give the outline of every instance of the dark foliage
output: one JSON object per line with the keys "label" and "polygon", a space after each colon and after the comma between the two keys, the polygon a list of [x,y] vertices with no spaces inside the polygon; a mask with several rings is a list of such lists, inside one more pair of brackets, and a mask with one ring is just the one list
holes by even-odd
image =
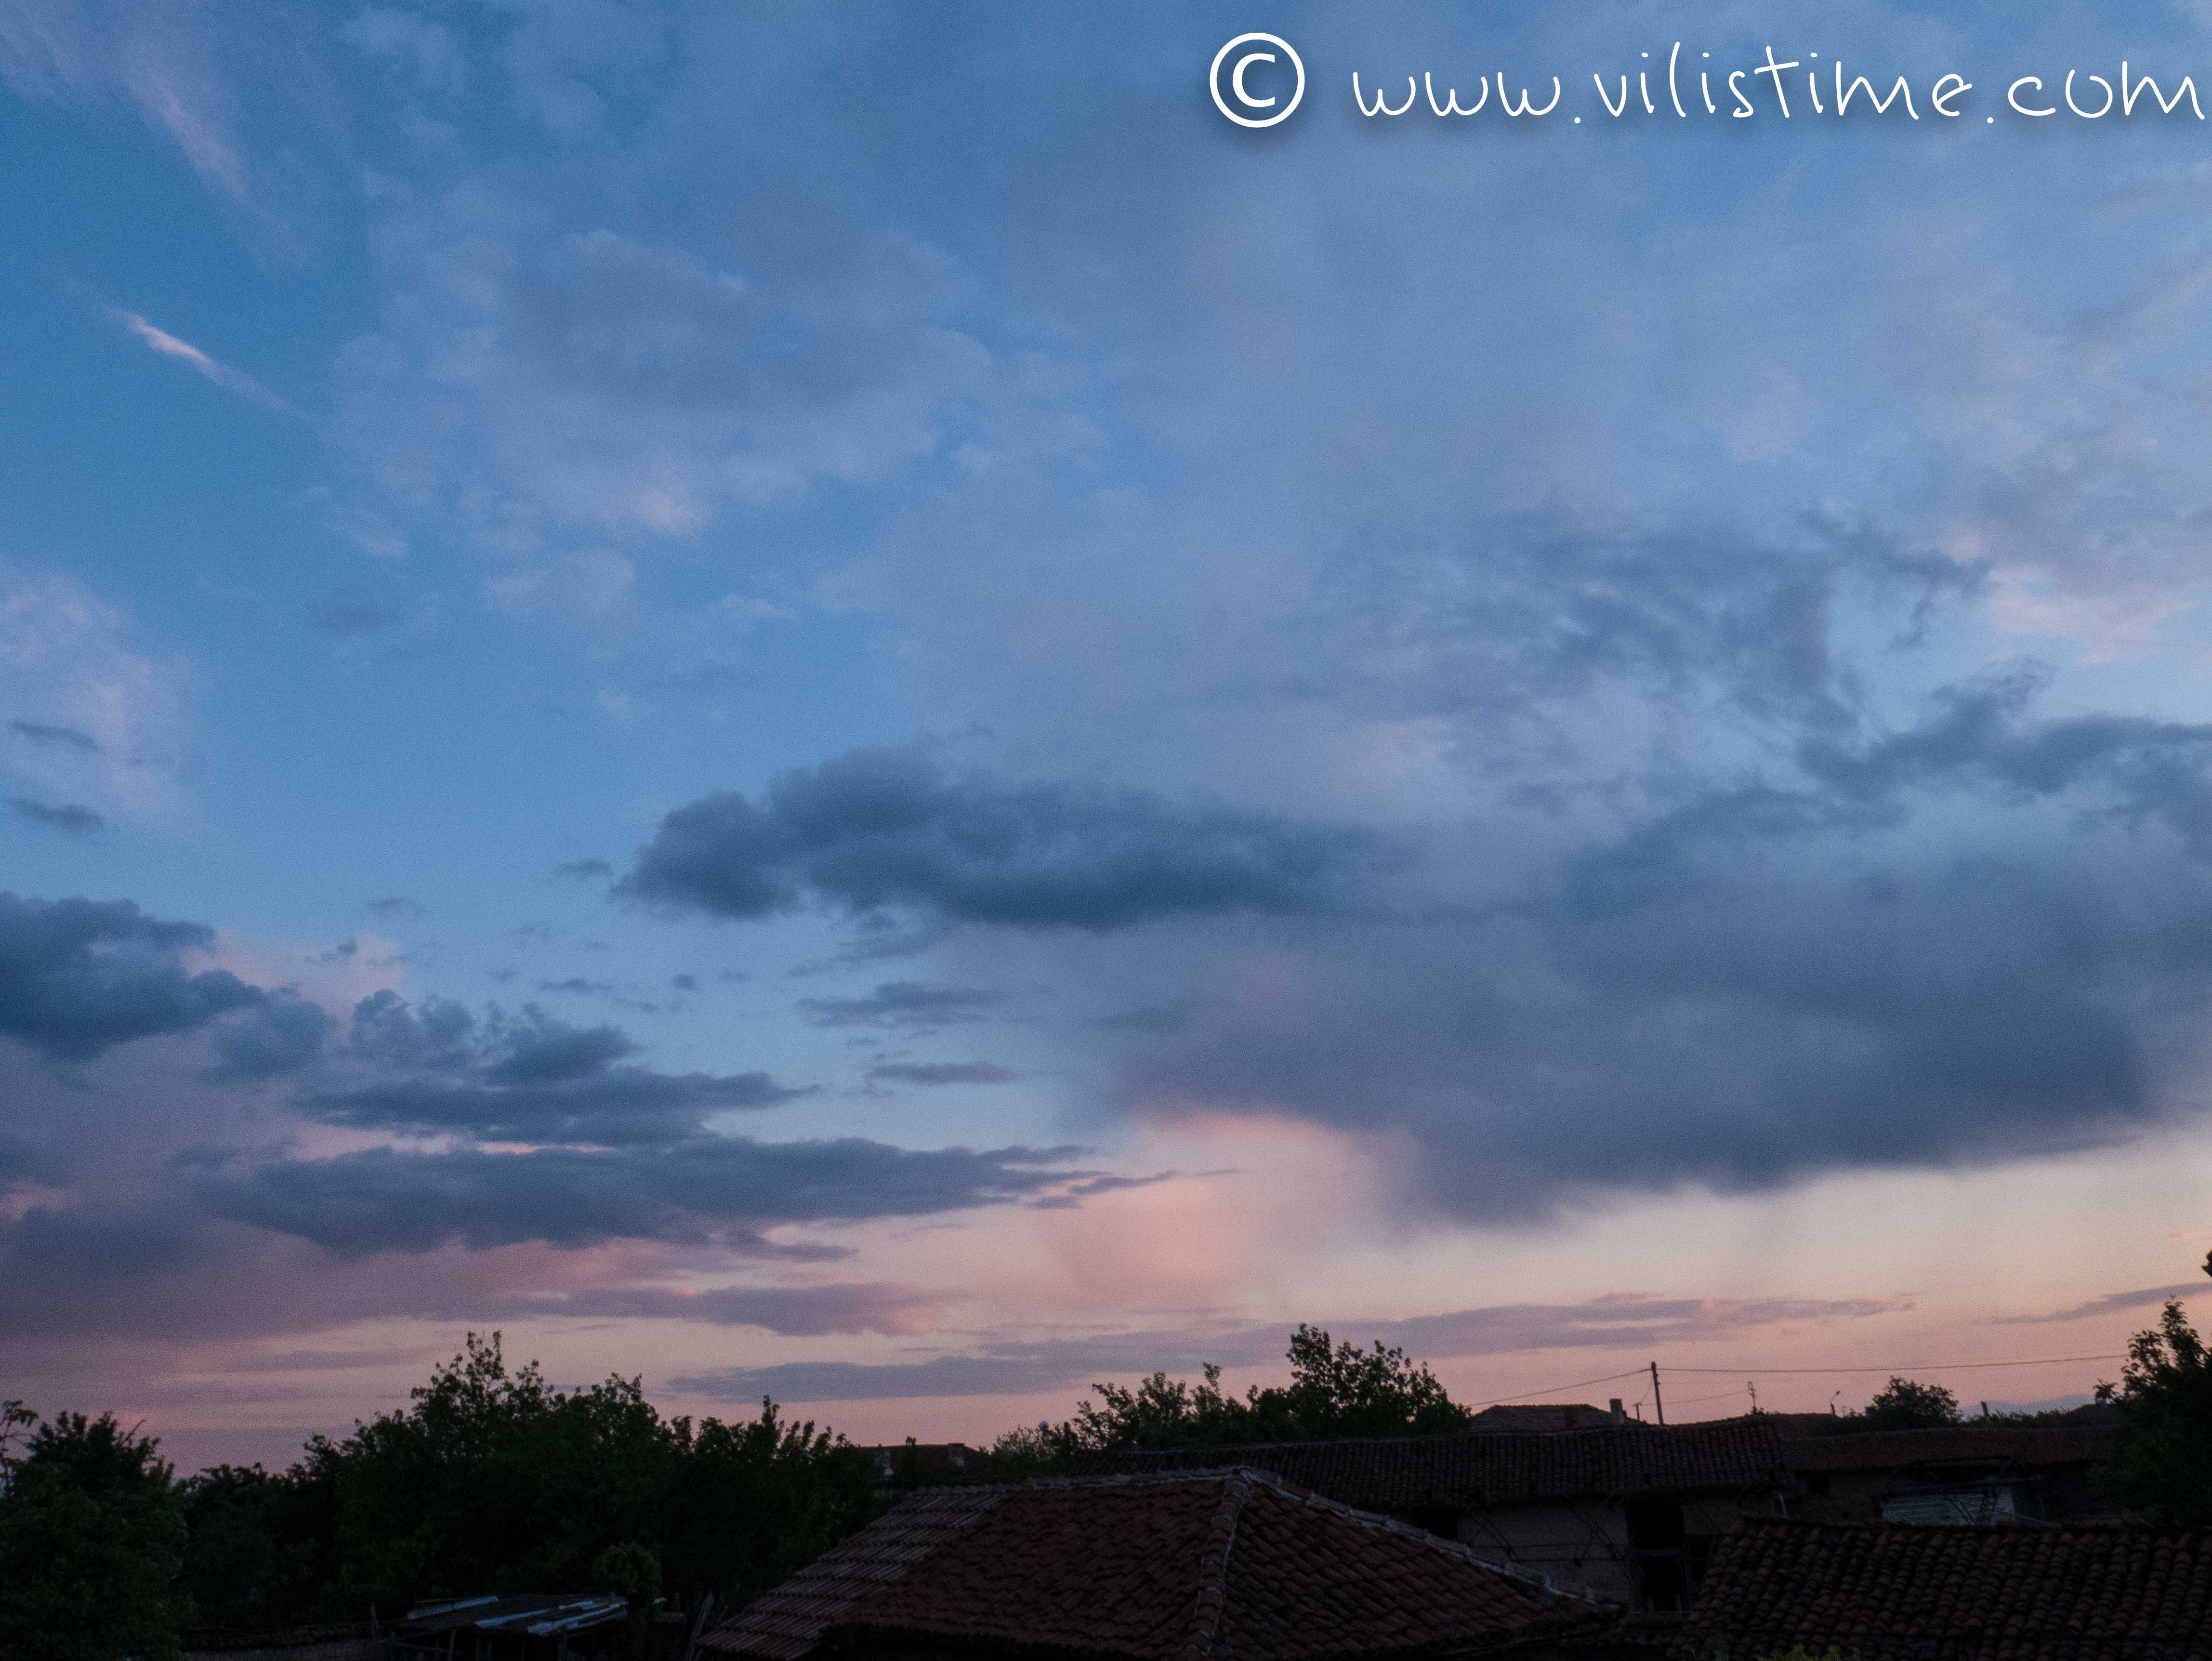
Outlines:
{"label": "dark foliage", "polygon": [[8,1661],[156,1661],[176,1653],[182,1628],[363,1621],[373,1604],[386,1619],[427,1598],[495,1592],[612,1591],[633,1598],[639,1621],[657,1597],[691,1610],[710,1592],[725,1609],[765,1589],[869,1519],[879,1506],[866,1457],[829,1432],[784,1421],[771,1402],[752,1422],[663,1419],[630,1378],[570,1391],[549,1387],[535,1363],[509,1370],[495,1333],[436,1369],[404,1410],[380,1415],[340,1441],[317,1436],[287,1472],[222,1465],[177,1483],[149,1439],[69,1414],[45,1425],[11,1402],[0,1423],[0,1657]]}
{"label": "dark foliage", "polygon": [[2104,1385],[2099,1394],[2117,1402],[2124,1426],[2120,1445],[2106,1478],[2109,1490],[2122,1505],[2155,1521],[2196,1526],[2212,1525],[2212,1363],[2203,1340],[2187,1322],[2179,1301],[2166,1302],[2158,1327],[2136,1335],[2118,1392]]}
{"label": "dark foliage", "polygon": [[161,1661],[179,1652],[179,1630],[188,1610],[173,1592],[186,1540],[184,1506],[170,1467],[158,1457],[156,1441],[122,1428],[110,1414],[95,1420],[65,1412],[42,1424],[17,1402],[0,1409],[0,1653],[12,1661]]}
{"label": "dark foliage", "polygon": [[337,1465],[334,1445],[319,1437],[289,1472],[272,1475],[260,1468],[223,1465],[205,1470],[181,1484],[188,1531],[180,1583],[200,1626],[248,1628],[281,1622],[314,1609],[337,1573],[336,1536]]}
{"label": "dark foliage", "polygon": [[1198,1385],[1157,1372],[1133,1389],[1102,1382],[1092,1386],[1097,1401],[1080,1403],[1073,1420],[1003,1436],[992,1450],[992,1475],[1005,1480],[1062,1469],[1080,1455],[1129,1449],[1188,1447],[1339,1438],[1443,1433],[1465,1427],[1472,1415],[1451,1400],[1425,1365],[1410,1362],[1402,1350],[1377,1343],[1366,1351],[1348,1342],[1334,1345],[1328,1332],[1301,1323],[1289,1342],[1293,1381],[1287,1386],[1249,1389],[1241,1400],[1219,1388],[1220,1368],[1208,1364]]}
{"label": "dark foliage", "polygon": [[1960,1422],[1961,1414],[1954,1393],[1943,1386],[1922,1384],[1893,1376],[1885,1388],[1872,1398],[1861,1418],[1863,1428],[1879,1430],[1933,1428]]}

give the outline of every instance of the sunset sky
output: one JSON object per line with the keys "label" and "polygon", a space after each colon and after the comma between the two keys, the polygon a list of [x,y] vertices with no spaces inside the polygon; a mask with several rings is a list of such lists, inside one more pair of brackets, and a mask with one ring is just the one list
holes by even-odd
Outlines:
{"label": "sunset sky", "polygon": [[[638,1],[0,0],[0,1396],[143,1420],[179,1462],[289,1461],[302,1438],[391,1407],[476,1329],[568,1383],[636,1374],[665,1411],[747,1415],[764,1392],[861,1440],[988,1439],[1154,1367],[1269,1381],[1297,1321],[1426,1358],[1456,1397],[1643,1401],[1656,1360],[1672,1417],[1858,1404],[1899,1371],[1997,1405],[2081,1400],[2166,1297],[2196,1293],[2212,1222],[2212,131],[2176,87],[2212,102],[2212,5],[801,5]],[[1264,29],[1296,48],[1307,85],[1279,125],[1237,127],[1208,91],[1223,43]],[[1364,116],[1363,91],[1489,88],[1476,115]],[[1915,105],[1814,110],[1836,64]],[[1735,70],[1755,113],[1706,113],[1691,82]],[[2096,99],[2123,64],[2160,88],[2093,121]]]}

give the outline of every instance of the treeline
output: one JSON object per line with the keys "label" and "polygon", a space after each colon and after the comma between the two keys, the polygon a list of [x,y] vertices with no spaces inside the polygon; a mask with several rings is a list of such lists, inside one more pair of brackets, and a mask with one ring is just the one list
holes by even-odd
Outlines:
{"label": "treeline", "polygon": [[0,1444],[0,1654],[11,1661],[173,1657],[186,1628],[362,1622],[374,1609],[386,1621],[425,1599],[499,1591],[606,1590],[693,1610],[710,1591],[725,1608],[758,1593],[870,1518],[880,1505],[869,1457],[831,1433],[784,1421],[771,1402],[750,1421],[663,1418],[629,1379],[568,1392],[548,1387],[535,1363],[510,1370],[499,1345],[470,1335],[465,1350],[415,1391],[409,1407],[362,1425],[342,1441],[316,1437],[289,1471],[220,1466],[179,1481],[154,1442],[103,1418],[64,1413],[45,1421],[10,1402]]}
{"label": "treeline", "polygon": [[[750,1422],[662,1417],[631,1378],[568,1392],[547,1386],[535,1362],[510,1371],[495,1333],[434,1371],[405,1409],[376,1417],[340,1441],[317,1436],[288,1471],[220,1466],[179,1481],[151,1439],[103,1418],[63,1413],[44,1421],[15,1402],[0,1408],[0,1658],[7,1661],[166,1661],[190,1627],[270,1627],[393,1618],[427,1599],[496,1592],[601,1591],[696,1611],[709,1593],[726,1609],[767,1589],[879,1512],[899,1487],[953,1474],[900,1461],[885,1485],[872,1455],[811,1423],[787,1423],[771,1402]],[[1302,1324],[1290,1340],[1291,1383],[1230,1395],[1210,1365],[1196,1384],[1158,1372],[1133,1388],[1100,1383],[1070,1419],[1001,1436],[973,1482],[1068,1473],[1116,1451],[1449,1433],[1474,1421],[1423,1366],[1379,1342],[1364,1350]],[[2118,1407],[2123,1433],[2108,1491],[2132,1512],[2157,1520],[2212,1527],[2212,1354],[2172,1303],[2156,1329],[2136,1337],[2122,1381],[2099,1392]],[[1958,1422],[1958,1402],[1943,1389],[1894,1378],[1863,1415],[1846,1416],[1838,1428],[1904,1428]]]}

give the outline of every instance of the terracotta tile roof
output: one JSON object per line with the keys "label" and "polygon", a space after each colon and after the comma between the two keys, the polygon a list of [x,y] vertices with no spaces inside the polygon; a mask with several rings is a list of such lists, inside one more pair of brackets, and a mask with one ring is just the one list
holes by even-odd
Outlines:
{"label": "terracotta tile roof", "polygon": [[2029,1466],[2098,1463],[2110,1457],[2118,1433],[2116,1426],[2087,1425],[2041,1427],[1966,1425],[1928,1429],[1844,1433],[1784,1440],[1787,1462],[1797,1471],[1899,1469],[1919,1464],[1957,1463],[2005,1463]]}
{"label": "terracotta tile roof", "polygon": [[[943,1492],[916,1494],[816,1565],[804,1607],[775,1591],[708,1634],[702,1644],[725,1653],[792,1661],[811,1647],[957,1647],[963,1653],[1020,1652],[1139,1661],[1319,1661],[1473,1654],[1529,1640],[1610,1628],[1620,1610],[1486,1563],[1467,1548],[1298,1490],[1261,1471],[1235,1469],[1191,1475],[1081,1480],[951,1492],[991,1501],[962,1515],[933,1512],[934,1544],[914,1553],[916,1502],[944,1503]],[[843,1557],[879,1567],[871,1577],[831,1560]],[[831,1607],[831,1587],[853,1593],[842,1607]]]}
{"label": "terracotta tile roof", "polygon": [[825,1629],[882,1584],[896,1579],[927,1555],[956,1539],[1014,1490],[1005,1488],[971,1487],[926,1489],[910,1494],[884,1516],[701,1636],[702,1649],[762,1658],[766,1661],[796,1661],[813,1648]]}
{"label": "terracotta tile roof", "polygon": [[1553,1433],[1467,1433],[1439,1437],[1278,1444],[1240,1447],[1134,1452],[1100,1458],[1095,1468],[1131,1473],[1207,1469],[1238,1464],[1273,1471],[1287,1480],[1348,1504],[1389,1512],[1427,1506],[1479,1506],[1646,1491],[1738,1491],[1791,1485],[1778,1431],[1759,1419],[1741,1419],[1666,1427],[1636,1423]]}
{"label": "terracotta tile roof", "polygon": [[1833,1645],[1885,1661],[2212,1661],[2212,1532],[2119,1524],[2048,1527],[1948,1528],[1763,1521],[1746,1523],[1720,1542],[1682,1635],[1669,1652],[1674,1661],[1703,1661],[1722,1652],[1741,1658],[1774,1654],[1801,1642],[1817,1653]]}

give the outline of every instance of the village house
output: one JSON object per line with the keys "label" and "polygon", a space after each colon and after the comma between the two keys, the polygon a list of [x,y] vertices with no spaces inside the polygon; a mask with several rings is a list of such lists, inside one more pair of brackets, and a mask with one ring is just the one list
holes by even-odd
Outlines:
{"label": "village house", "polygon": [[1962,1524],[2011,1518],[2059,1519],[2109,1514],[2088,1481],[2093,1466],[2110,1454],[2114,1431],[2103,1424],[2048,1428],[1966,1425],[1926,1431],[1852,1433],[1831,1416],[1765,1415],[1664,1427],[1576,1405],[1521,1422],[1590,1424],[1589,1428],[1470,1430],[1449,1435],[1132,1452],[1100,1458],[1099,1469],[1155,1473],[1242,1464],[1275,1472],[1291,1482],[1464,1542],[1486,1556],[1645,1613],[1679,1613],[1691,1607],[1718,1540],[1739,1521],[1810,1516],[1830,1520]]}
{"label": "village house", "polygon": [[1522,1661],[1564,1661],[1618,1626],[1619,1608],[1486,1561],[1471,1548],[1304,1491],[1266,1471],[1230,1470],[924,1489],[699,1639],[699,1661],[896,1661],[928,1652],[1108,1661],[1382,1661],[1382,1658],[1513,1656]]}

